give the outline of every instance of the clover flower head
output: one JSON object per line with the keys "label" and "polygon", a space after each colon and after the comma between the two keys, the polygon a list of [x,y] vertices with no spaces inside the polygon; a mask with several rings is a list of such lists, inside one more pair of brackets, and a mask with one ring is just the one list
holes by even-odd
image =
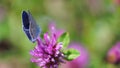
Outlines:
{"label": "clover flower head", "polygon": [[37,43],[36,47],[32,50],[31,49],[30,53],[33,57],[31,59],[32,62],[34,62],[39,66],[43,68],[58,68],[58,65],[62,62],[63,64],[64,60],[63,62],[64,56],[65,55],[61,52],[62,44],[61,42],[57,42],[56,35],[57,34],[52,34],[50,37],[47,32],[46,34],[45,32],[44,36],[44,40],[41,40],[38,36]]}

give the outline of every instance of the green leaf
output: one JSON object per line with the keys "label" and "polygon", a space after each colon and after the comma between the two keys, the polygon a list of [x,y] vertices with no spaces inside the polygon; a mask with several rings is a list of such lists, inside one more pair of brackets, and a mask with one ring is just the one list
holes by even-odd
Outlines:
{"label": "green leaf", "polygon": [[80,57],[80,54],[78,50],[73,49],[69,49],[63,52],[66,57],[65,59],[69,61],[70,61],[78,57],[79,55]]}
{"label": "green leaf", "polygon": [[70,41],[69,34],[66,32],[64,33],[59,37],[58,42],[62,42],[63,43],[63,47],[66,48],[67,48],[68,45]]}

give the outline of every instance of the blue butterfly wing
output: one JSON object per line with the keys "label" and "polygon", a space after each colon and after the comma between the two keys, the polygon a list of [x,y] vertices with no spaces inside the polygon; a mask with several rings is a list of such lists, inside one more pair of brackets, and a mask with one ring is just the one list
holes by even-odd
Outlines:
{"label": "blue butterfly wing", "polygon": [[29,25],[30,25],[28,13],[25,11],[23,11],[22,16],[23,27],[26,29],[29,29]]}
{"label": "blue butterfly wing", "polygon": [[25,33],[30,41],[35,42],[40,33],[40,29],[39,26],[38,26],[30,13],[30,12],[23,11],[22,15],[23,29]]}
{"label": "blue butterfly wing", "polygon": [[37,26],[36,22],[30,13],[29,11],[29,16],[30,24],[29,28],[30,26],[29,32],[30,30],[30,34],[32,37],[32,41],[36,41],[36,40],[40,33],[40,29],[38,25]]}
{"label": "blue butterfly wing", "polygon": [[30,23],[29,22],[29,18],[27,12],[23,11],[22,16],[22,20],[23,26],[22,24],[23,28],[23,29],[29,39],[30,41],[31,39],[31,37],[29,31],[29,27]]}

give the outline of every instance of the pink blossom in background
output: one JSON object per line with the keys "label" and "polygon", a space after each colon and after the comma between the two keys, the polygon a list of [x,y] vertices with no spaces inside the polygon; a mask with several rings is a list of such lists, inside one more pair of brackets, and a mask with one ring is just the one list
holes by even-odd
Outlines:
{"label": "pink blossom in background", "polygon": [[83,46],[78,43],[71,43],[69,46],[69,48],[73,48],[79,51],[80,52],[80,56],[76,59],[71,61],[66,61],[66,63],[61,65],[61,67],[59,68],[87,68],[89,61],[89,56],[88,52]]}
{"label": "pink blossom in background", "polygon": [[120,0],[114,0],[115,2],[115,4],[120,5]]}
{"label": "pink blossom in background", "polygon": [[113,63],[119,63],[120,61],[120,42],[118,42],[108,51],[107,58],[108,62]]}
{"label": "pink blossom in background", "polygon": [[63,29],[60,29],[56,28],[55,22],[51,22],[49,25],[49,31],[55,33],[57,38],[65,32]]}

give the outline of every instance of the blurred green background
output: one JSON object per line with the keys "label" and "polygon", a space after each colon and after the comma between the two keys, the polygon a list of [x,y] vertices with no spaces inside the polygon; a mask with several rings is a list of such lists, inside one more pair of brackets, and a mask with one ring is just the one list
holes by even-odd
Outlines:
{"label": "blurred green background", "polygon": [[108,51],[116,42],[120,40],[120,0],[0,0],[0,68],[38,68],[35,64],[30,62],[30,57],[29,52],[36,44],[31,43],[26,36],[22,29],[22,23],[21,14],[23,10],[28,10],[30,11],[37,22],[42,29],[42,33],[48,30],[48,23],[51,21],[55,21],[57,26],[58,27],[63,29],[69,32],[70,34],[71,41],[76,41],[82,43],[86,48],[89,52],[90,56],[90,60],[88,68],[120,68],[120,65],[111,64],[107,62],[105,58]]}

